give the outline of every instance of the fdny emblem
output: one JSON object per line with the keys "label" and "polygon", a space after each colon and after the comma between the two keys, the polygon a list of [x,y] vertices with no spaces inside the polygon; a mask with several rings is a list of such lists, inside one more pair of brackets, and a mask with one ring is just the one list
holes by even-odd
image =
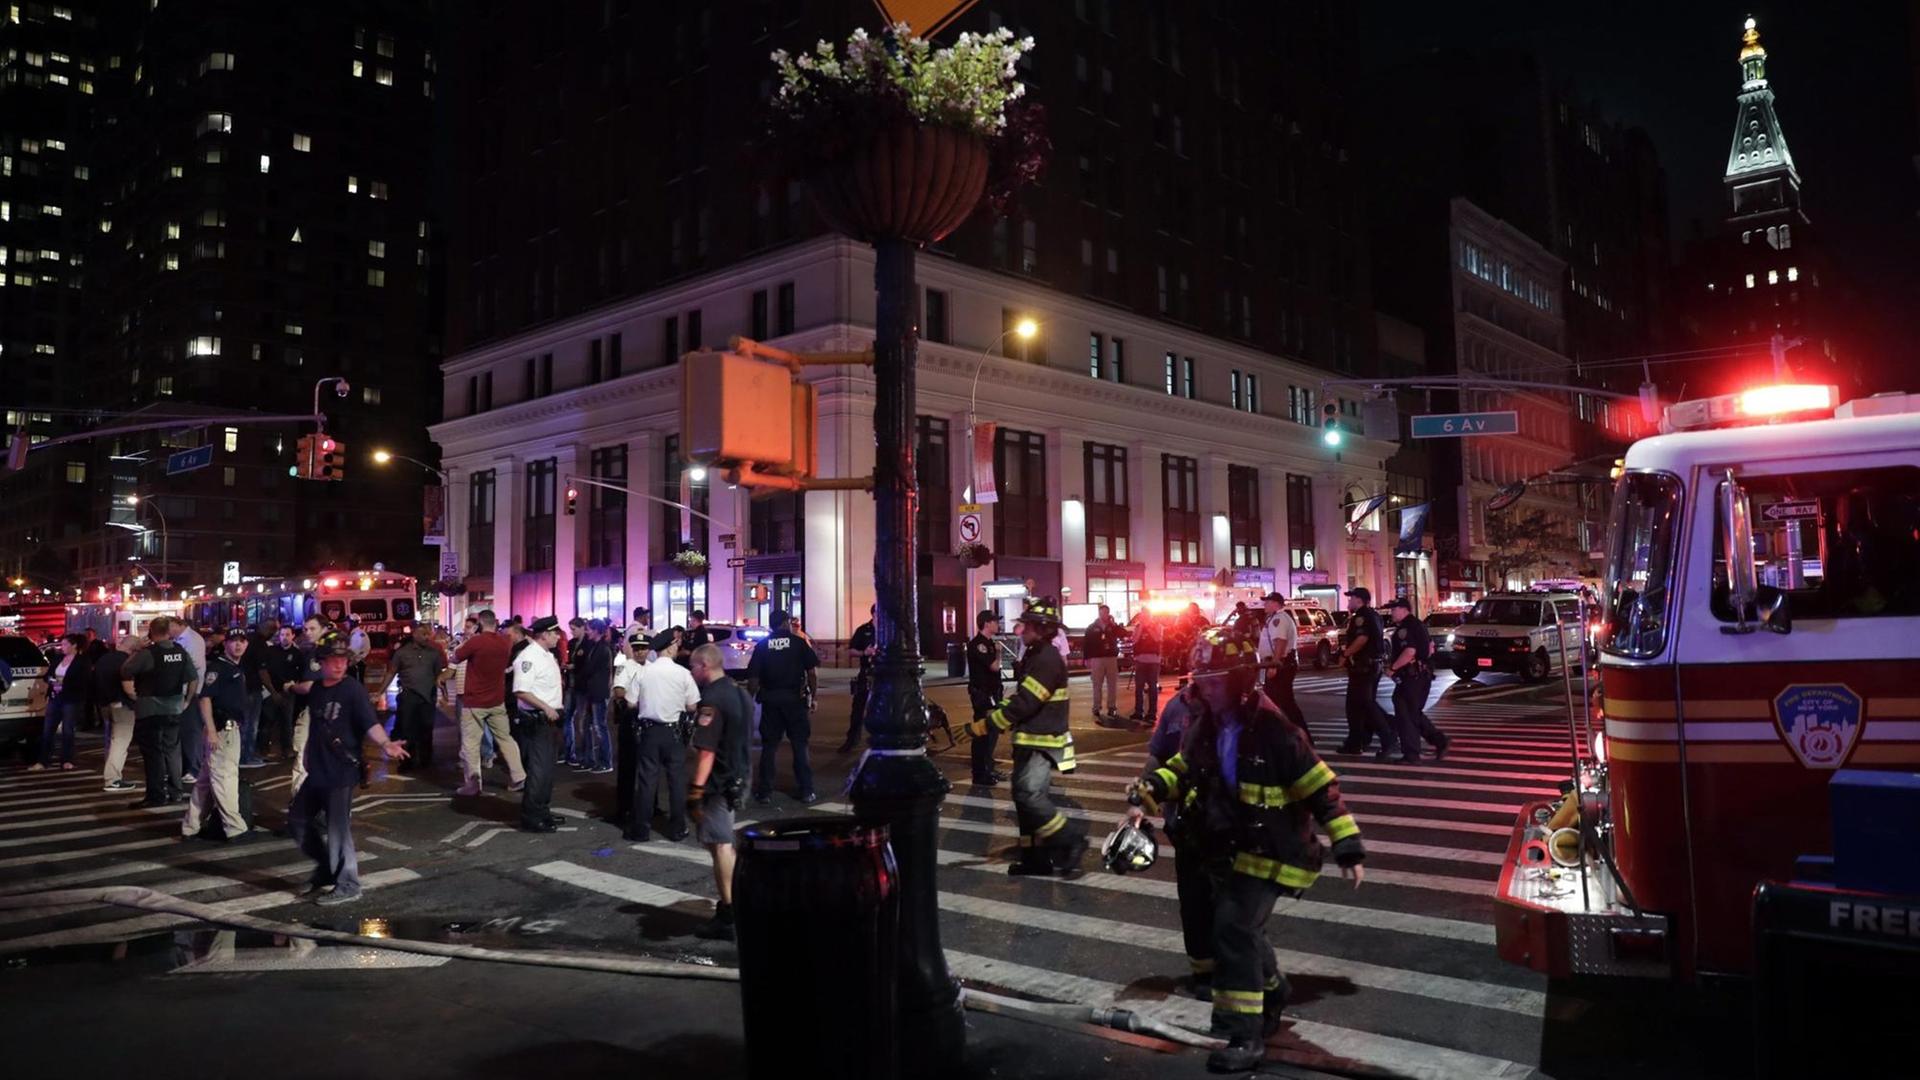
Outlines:
{"label": "fdny emblem", "polygon": [[1789,748],[1805,767],[1817,769],[1836,769],[1844,763],[1857,740],[1863,711],[1861,698],[1846,686],[1837,684],[1790,686],[1773,699],[1777,727]]}

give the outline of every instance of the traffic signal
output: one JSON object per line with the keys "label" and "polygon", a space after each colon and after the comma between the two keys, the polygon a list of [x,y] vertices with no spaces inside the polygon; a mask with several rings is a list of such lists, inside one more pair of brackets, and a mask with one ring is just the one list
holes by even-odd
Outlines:
{"label": "traffic signal", "polygon": [[294,465],[289,468],[289,475],[295,478],[312,479],[314,471],[316,435],[302,435],[297,441]]}
{"label": "traffic signal", "polygon": [[317,461],[312,478],[325,481],[336,481],[344,479],[346,459],[346,444],[323,434],[317,437]]}
{"label": "traffic signal", "polygon": [[565,492],[565,513],[570,516],[576,515],[577,500],[579,493],[577,487],[570,485]]}
{"label": "traffic signal", "polygon": [[1323,419],[1323,442],[1330,447],[1338,447],[1343,443],[1345,435],[1343,422],[1341,419],[1339,405],[1334,402],[1327,402],[1322,407]]}

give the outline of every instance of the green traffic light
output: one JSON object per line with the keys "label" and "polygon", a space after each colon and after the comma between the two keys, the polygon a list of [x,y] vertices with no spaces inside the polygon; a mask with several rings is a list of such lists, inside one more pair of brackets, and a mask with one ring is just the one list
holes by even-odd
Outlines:
{"label": "green traffic light", "polygon": [[1337,428],[1328,428],[1323,435],[1323,442],[1330,447],[1336,447],[1342,444],[1343,438],[1342,432]]}

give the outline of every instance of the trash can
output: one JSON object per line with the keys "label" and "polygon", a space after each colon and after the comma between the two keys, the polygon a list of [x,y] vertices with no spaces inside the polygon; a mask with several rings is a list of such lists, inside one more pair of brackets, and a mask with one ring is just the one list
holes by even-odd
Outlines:
{"label": "trash can", "polygon": [[885,825],[865,825],[850,816],[818,816],[756,823],[738,830],[734,899],[748,1074],[752,1080],[784,1080],[812,1076],[873,1080],[897,1077],[896,1002],[899,909],[898,874]]}
{"label": "trash can", "polygon": [[951,678],[963,678],[967,675],[964,648],[960,643],[949,642],[946,646],[947,675]]}

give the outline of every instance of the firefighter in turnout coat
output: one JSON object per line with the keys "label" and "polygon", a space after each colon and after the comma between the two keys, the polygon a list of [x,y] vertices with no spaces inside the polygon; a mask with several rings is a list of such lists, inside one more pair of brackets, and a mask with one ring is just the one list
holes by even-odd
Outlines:
{"label": "firefighter in turnout coat", "polygon": [[1009,698],[968,726],[976,739],[992,731],[1010,731],[1014,764],[1012,787],[1022,851],[1008,871],[1014,876],[1068,874],[1076,872],[1088,845],[1083,829],[1068,818],[1048,795],[1052,772],[1072,772],[1075,768],[1073,743],[1068,724],[1068,675],[1065,660],[1051,642],[1061,627],[1058,609],[1049,599],[1031,605],[1015,622],[1025,647],[1022,677]]}
{"label": "firefighter in turnout coat", "polygon": [[1332,842],[1331,853],[1344,875],[1360,885],[1364,855],[1359,827],[1341,801],[1334,772],[1316,754],[1308,738],[1257,691],[1256,644],[1252,637],[1227,628],[1208,630],[1194,646],[1195,709],[1182,737],[1180,752],[1145,774],[1129,790],[1131,824],[1166,805],[1179,807],[1178,860],[1183,871],[1203,866],[1206,873],[1183,875],[1179,909],[1189,950],[1209,949],[1211,956],[1189,956],[1197,972],[1210,967],[1214,1031],[1230,1041],[1209,1057],[1209,1068],[1223,1072],[1252,1070],[1264,1059],[1265,1039],[1278,1031],[1289,988],[1266,935],[1266,924],[1278,899],[1299,896],[1316,881],[1327,851],[1313,831],[1316,822]]}

